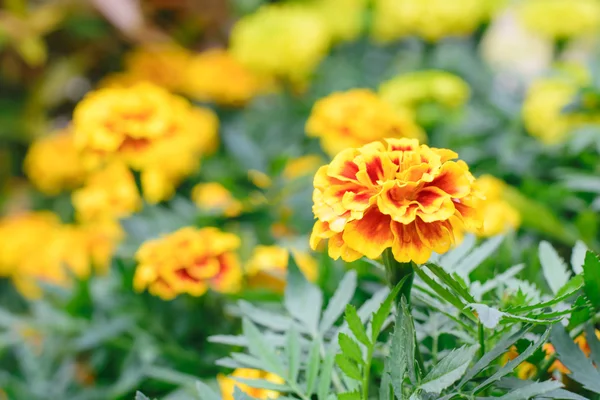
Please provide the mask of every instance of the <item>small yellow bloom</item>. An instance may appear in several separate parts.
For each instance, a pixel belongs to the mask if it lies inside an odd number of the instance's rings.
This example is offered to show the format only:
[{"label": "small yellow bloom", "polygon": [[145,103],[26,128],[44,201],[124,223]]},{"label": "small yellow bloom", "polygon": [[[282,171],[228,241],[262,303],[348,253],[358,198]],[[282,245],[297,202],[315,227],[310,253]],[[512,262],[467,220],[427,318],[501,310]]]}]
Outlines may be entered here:
[{"label": "small yellow bloom", "polygon": [[488,15],[488,7],[485,1],[479,0],[455,0],[451,1],[443,0],[376,0],[374,6],[374,17],[373,36],[377,39],[383,41],[390,41],[413,35],[419,36],[429,41],[437,41],[447,36],[462,36],[471,34]]},{"label": "small yellow bloom", "polygon": [[[525,380],[533,378],[537,372],[537,367],[533,364],[524,360],[522,363],[518,365],[516,369],[517,377],[520,379]],[[508,352],[503,355],[501,359],[501,364],[504,365],[510,361],[520,356],[515,346],[511,346]]]},{"label": "small yellow bloom", "polygon": [[382,99],[396,108],[400,109],[415,110],[421,103],[432,102],[437,103],[449,108],[456,108],[460,107],[466,103],[470,94],[470,89],[468,84],[464,80],[457,76],[447,72],[435,70],[427,70],[403,74],[391,79],[381,84],[379,88],[379,94]]},{"label": "small yellow bloom", "polygon": [[332,41],[351,41],[356,39],[362,32],[364,25],[367,2],[367,0],[314,0],[309,3],[309,7],[313,8],[322,18],[332,36]]},{"label": "small yellow bloom", "polygon": [[260,171],[256,170],[249,170],[248,172],[248,176],[250,180],[253,184],[259,188],[264,189],[268,188],[272,185],[272,181],[270,177],[266,174]]},{"label": "small yellow bloom", "polygon": [[600,28],[600,2],[596,0],[527,0],[520,4],[518,10],[518,15],[523,24],[529,29],[545,37],[552,39],[570,38],[584,35],[595,34]]},{"label": "small yellow bloom", "polygon": [[181,91],[187,84],[185,74],[190,61],[190,53],[185,49],[173,44],[156,44],[154,45],[137,48],[125,56],[125,73],[131,77],[139,82],[147,81],[176,92]]},{"label": "small yellow bloom", "polygon": [[235,217],[241,214],[243,207],[241,202],[233,197],[233,196],[225,187],[218,183],[215,182],[211,183],[205,183],[197,184],[192,190],[192,199],[197,206],[205,212],[219,215],[223,215],[227,217]]},{"label": "small yellow bloom", "polygon": [[477,188],[485,198],[481,203],[481,212],[484,218],[482,228],[476,232],[478,235],[486,237],[497,235],[507,231],[516,229],[520,226],[521,218],[519,212],[503,198],[503,192],[506,184],[502,181],[490,175],[485,175],[478,178],[476,182]]},{"label": "small yellow bloom", "polygon": [[132,173],[127,167],[120,163],[114,163],[90,175],[83,187],[73,192],[72,201],[78,219],[83,222],[98,222],[103,223],[117,220],[130,215],[141,207],[141,199]]},{"label": "small yellow bloom", "polygon": [[254,97],[269,88],[269,83],[267,79],[258,76],[239,63],[228,51],[221,49],[211,49],[192,57],[187,70],[187,79],[185,93],[195,99],[202,101],[209,101],[228,106],[242,106]]},{"label": "small yellow bloom", "polygon": [[49,195],[55,195],[65,190],[71,190],[82,184],[86,174],[82,158],[75,145],[73,136],[69,130],[64,130],[41,138],[36,140],[30,147],[24,162],[24,170],[31,182],[42,192]]},{"label": "small yellow bloom", "polygon": [[280,77],[295,82],[301,82],[305,80],[325,56],[330,44],[331,37],[326,25],[318,13],[309,8],[294,4],[263,6],[257,11],[240,19],[233,28],[230,37],[230,48],[233,56],[250,69],[261,75]]},{"label": "small yellow bloom", "polygon": [[342,150],[354,147],[359,147],[368,143],[386,138],[396,138],[403,137],[423,139],[424,133],[411,119],[393,110],[391,106],[383,101],[373,92],[367,89],[355,89],[345,92],[334,93],[316,102],[306,125],[307,135],[320,138],[322,148],[331,156],[334,156]]},{"label": "small yellow bloom", "polygon": [[288,161],[282,173],[283,177],[288,180],[293,180],[309,175],[313,175],[321,165],[323,165],[324,161],[322,157],[318,155],[306,155],[300,157],[288,160]]},{"label": "small yellow bloom", "polygon": [[253,388],[245,384],[237,382],[234,378],[255,379],[267,380],[268,381],[277,384],[282,384],[285,382],[281,377],[269,372],[251,369],[237,368],[229,377],[219,373],[217,378],[221,392],[222,400],[234,400],[233,394],[236,387],[254,399],[274,399],[279,397],[281,393],[271,390]]},{"label": "small yellow bloom", "polygon": [[[286,284],[286,277],[289,258],[289,253],[287,249],[277,246],[264,246],[260,245],[254,249],[251,258],[246,265],[245,271],[248,278],[248,284],[252,287],[267,288],[277,292],[283,292]],[[295,260],[298,266],[308,280],[315,281],[318,276],[318,266],[314,258],[307,253],[296,251],[292,251]]]},{"label": "small yellow bloom", "polygon": [[210,288],[217,291],[226,293],[235,292],[240,289],[242,275],[238,258],[234,251],[240,246],[240,238],[233,234],[222,232],[215,228],[208,228],[198,229],[190,227],[186,227],[163,237],[145,242],[138,250],[136,254],[136,259],[138,263],[134,278],[134,287],[136,291],[142,291],[146,289],[153,295],[169,300],[180,294],[186,293],[195,296],[201,296]]},{"label": "small yellow bloom", "polygon": [[386,139],[385,143],[375,142],[356,149],[347,149],[337,154],[330,164],[319,168],[314,180],[313,212],[317,220],[311,236],[311,247],[315,250],[321,240],[328,239],[329,257],[352,261],[364,256],[374,259],[380,256],[385,249],[390,248],[398,262],[426,263],[433,251],[444,254],[465,230],[479,229],[482,219],[478,205],[480,197],[473,184],[475,180],[463,161],[451,161],[459,156],[451,150],[432,148],[421,144],[415,139]]}]

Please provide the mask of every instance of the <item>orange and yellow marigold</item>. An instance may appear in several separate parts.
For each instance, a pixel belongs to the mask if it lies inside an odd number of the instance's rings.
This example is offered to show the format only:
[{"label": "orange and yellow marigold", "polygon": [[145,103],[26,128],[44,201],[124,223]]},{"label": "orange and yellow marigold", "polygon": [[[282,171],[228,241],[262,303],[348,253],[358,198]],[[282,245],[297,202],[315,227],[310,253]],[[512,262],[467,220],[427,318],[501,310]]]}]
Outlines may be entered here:
[{"label": "orange and yellow marigold", "polygon": [[442,253],[447,251],[454,242],[465,230],[476,229],[481,225],[481,216],[477,206],[480,197],[473,184],[475,180],[463,161],[452,161],[458,157],[452,150],[432,148],[421,144],[416,139],[387,139],[383,142],[375,142],[356,149],[348,149],[341,152],[329,164],[319,169],[314,180],[313,211],[317,220],[311,236],[311,246],[314,250],[322,239],[329,239],[329,256],[351,261],[364,257],[378,258],[386,248],[390,248],[398,262],[426,263],[432,252]]},{"label": "orange and yellow marigold", "polygon": [[147,289],[152,294],[168,300],[185,293],[195,296],[202,296],[209,288],[222,292],[236,292],[240,288],[242,274],[240,264],[235,251],[240,246],[240,238],[233,234],[222,232],[215,228],[206,228],[198,229],[190,227],[186,227],[163,237],[145,242],[136,253],[136,259],[138,263],[134,278],[134,286],[137,291]]},{"label": "orange and yellow marigold", "polygon": [[236,386],[242,391],[255,399],[274,399],[279,397],[281,393],[271,390],[253,388],[245,384],[237,382],[234,378],[255,379],[262,379],[277,384],[283,384],[284,380],[280,376],[264,371],[252,369],[238,368],[231,375],[227,376],[220,374],[217,378],[221,392],[222,400],[233,400],[235,396],[233,396]]}]

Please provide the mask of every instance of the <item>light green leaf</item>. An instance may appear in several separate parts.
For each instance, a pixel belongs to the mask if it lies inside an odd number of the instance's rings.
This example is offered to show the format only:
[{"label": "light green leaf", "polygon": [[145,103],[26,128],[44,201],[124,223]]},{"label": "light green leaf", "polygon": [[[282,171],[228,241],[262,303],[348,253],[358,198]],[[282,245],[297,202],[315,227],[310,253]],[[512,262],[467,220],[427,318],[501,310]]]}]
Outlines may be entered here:
[{"label": "light green leaf", "polygon": [[319,400],[324,400],[328,398],[330,391],[331,382],[332,374],[334,368],[335,358],[335,352],[330,349],[326,355],[323,361],[322,367],[322,371],[317,391]]},{"label": "light green leaf", "polygon": [[382,374],[381,379],[379,390],[379,400],[393,400],[394,398],[393,389],[391,385],[390,366],[390,361],[388,358],[385,363],[384,370]]},{"label": "light green leaf", "polygon": [[234,400],[255,400],[255,399],[247,394],[241,390],[240,390],[238,386],[235,386],[234,391],[234,395],[233,393]]},{"label": "light green leaf", "polygon": [[586,327],[587,342],[591,352],[590,356],[592,360],[596,365],[596,366],[600,366],[600,340],[597,338],[593,324],[588,324]]},{"label": "light green leaf", "polygon": [[355,391],[351,392],[341,393],[337,395],[337,399],[340,400],[361,400],[361,395],[358,391]]},{"label": "light green leaf", "polygon": [[584,286],[584,292],[587,298],[595,309],[596,311],[600,311],[600,261],[594,253],[588,251],[585,257],[585,261],[583,266]]},{"label": "light green leaf", "polygon": [[296,381],[300,367],[301,347],[300,346],[300,337],[298,332],[294,326],[292,326],[287,335],[287,345],[285,349],[288,361],[288,372],[287,377],[290,382],[296,382]]},{"label": "light green leaf", "polygon": [[149,398],[139,391],[136,391],[135,400],[150,400]]},{"label": "light green leaf", "polygon": [[343,313],[347,305],[352,298],[356,289],[357,280],[356,277],[356,271],[352,270],[347,272],[328,304],[324,312],[319,325],[319,331],[322,335],[333,326],[336,321]]},{"label": "light green leaf", "polygon": [[575,244],[572,250],[571,261],[571,265],[576,275],[582,274],[583,270],[583,266],[588,248],[582,241],[578,240]]},{"label": "light green leaf", "polygon": [[337,354],[335,357],[335,362],[345,375],[354,380],[361,381],[362,377],[360,370],[358,366],[355,362],[341,354]]},{"label": "light green leaf", "polygon": [[451,272],[454,272],[464,279],[467,279],[471,272],[477,268],[480,264],[494,253],[503,241],[504,237],[505,236],[501,235],[490,238],[472,251],[465,257],[460,262]]},{"label": "light green leaf", "polygon": [[308,356],[308,363],[306,369],[306,388],[307,394],[311,395],[314,389],[319,370],[320,360],[320,341],[317,337],[313,342],[310,348]]},{"label": "light green leaf", "polygon": [[285,369],[281,361],[271,346],[264,341],[264,337],[255,325],[248,318],[243,318],[242,323],[243,333],[248,340],[248,347],[250,354],[251,354],[260,360],[265,363],[264,369],[274,373],[280,376],[285,376]]},{"label": "light green leaf", "polygon": [[339,333],[338,339],[339,345],[343,355],[354,361],[358,364],[364,364],[362,352],[358,344],[354,340],[344,333]]},{"label": "light green leaf", "polygon": [[363,343],[366,347],[371,345],[369,338],[368,338],[363,324],[360,318],[357,313],[356,308],[352,305],[348,304],[346,307],[345,316],[345,320],[349,328],[359,342]]},{"label": "light green leaf", "polygon": [[402,287],[408,278],[408,274],[396,285],[383,302],[379,308],[374,314],[372,318],[371,331],[371,341],[375,343],[383,325],[385,321],[389,315],[394,301]]},{"label": "light green leaf", "polygon": [[467,369],[478,348],[478,344],[474,346],[462,347],[451,352],[438,363],[432,369],[423,379],[420,384],[419,388],[424,391],[438,394],[461,378]]},{"label": "light green leaf", "polygon": [[316,334],[318,330],[319,318],[321,314],[321,307],[323,304],[323,295],[318,287],[309,282],[299,269],[293,256],[290,254],[288,266],[287,286],[285,290],[284,301],[285,307],[291,315],[299,321],[305,324],[307,329],[312,333]]},{"label": "light green leaf", "polygon": [[212,388],[211,388],[206,384],[200,381],[196,381],[196,392],[198,393],[200,400],[221,400],[221,396],[215,393]]},{"label": "light green leaf", "polygon": [[560,388],[563,386],[561,382],[554,380],[542,382],[537,382],[531,383],[527,385],[516,389],[503,396],[500,397],[500,399],[509,400],[527,400],[540,395],[547,394],[547,393]]},{"label": "light green leaf", "polygon": [[397,313],[395,324],[394,332],[391,339],[390,354],[386,361],[395,395],[398,400],[402,400],[404,375],[408,368],[412,383],[416,381],[416,375],[414,366],[415,354],[415,332],[412,317],[409,311],[404,298],[401,298],[401,306]]},{"label": "light green leaf", "polygon": [[560,289],[569,281],[570,275],[567,266],[562,258],[558,254],[552,245],[546,241],[542,241],[539,245],[539,256],[545,279],[553,293],[556,295]]},{"label": "light green leaf", "polygon": [[254,306],[247,301],[239,300],[238,305],[242,314],[256,324],[263,326],[277,332],[284,332],[288,330],[293,323],[291,318]]},{"label": "light green leaf", "polygon": [[251,379],[236,377],[234,375],[233,379],[239,382],[247,385],[254,388],[270,390],[281,392],[288,392],[291,390],[290,387],[284,384],[280,384],[274,383],[270,381],[262,379]]},{"label": "light green leaf", "polygon": [[457,280],[440,267],[434,264],[427,264],[426,267],[436,275],[441,281],[451,288],[469,303],[473,303],[476,301],[473,297],[465,287]]}]

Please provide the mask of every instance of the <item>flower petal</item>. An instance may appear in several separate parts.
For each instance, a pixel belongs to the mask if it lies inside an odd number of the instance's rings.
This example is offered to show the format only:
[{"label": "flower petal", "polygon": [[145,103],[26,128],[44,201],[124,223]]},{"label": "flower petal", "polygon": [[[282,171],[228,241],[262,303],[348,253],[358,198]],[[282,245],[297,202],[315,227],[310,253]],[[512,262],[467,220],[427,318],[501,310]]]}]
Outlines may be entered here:
[{"label": "flower petal", "polygon": [[344,230],[343,237],[344,242],[352,249],[363,254],[369,258],[378,258],[384,250],[392,245],[394,238],[390,228],[390,217],[381,213],[375,206],[366,212],[362,219],[349,222]]},{"label": "flower petal", "polygon": [[407,224],[407,225],[395,222],[391,224],[394,240],[392,246],[392,251],[396,260],[400,262],[408,262],[413,261],[417,264],[423,264],[427,262],[431,256],[432,250],[429,248],[422,242],[416,229],[415,223]]}]

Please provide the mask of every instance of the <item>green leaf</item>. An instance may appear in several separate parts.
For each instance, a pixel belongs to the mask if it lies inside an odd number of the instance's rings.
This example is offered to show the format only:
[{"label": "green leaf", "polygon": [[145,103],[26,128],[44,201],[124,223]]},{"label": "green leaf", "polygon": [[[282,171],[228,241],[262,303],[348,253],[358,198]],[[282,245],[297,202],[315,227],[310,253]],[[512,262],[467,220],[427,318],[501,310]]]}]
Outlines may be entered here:
[{"label": "green leaf", "polygon": [[298,267],[292,255],[290,253],[288,267],[287,284],[284,296],[284,304],[289,313],[300,322],[304,323],[311,333],[317,334],[318,330],[318,322],[320,317],[323,298],[320,289],[308,281]]},{"label": "green leaf", "polygon": [[[136,391],[135,400],[151,400],[141,392],[140,391]],[[207,398],[206,398],[207,400],[209,399]]]},{"label": "green leaf", "polygon": [[257,307],[246,301],[240,299],[238,305],[242,314],[256,324],[263,326],[277,332],[284,332],[288,330],[293,323],[292,319],[286,316],[279,314]]},{"label": "green leaf", "polygon": [[324,312],[319,325],[319,331],[322,335],[333,326],[336,321],[343,313],[347,305],[353,297],[357,284],[356,271],[352,270],[346,273],[328,304]]},{"label": "green leaf", "polygon": [[597,367],[600,366],[600,340],[597,338],[593,324],[588,324],[585,329],[588,346],[590,347],[591,352],[590,356],[592,360],[596,365]]},{"label": "green leaf", "polygon": [[472,251],[466,256],[462,260],[451,272],[456,272],[461,278],[468,278],[471,272],[477,268],[480,264],[494,253],[503,241],[504,237],[502,234],[491,238],[486,241]]},{"label": "green leaf", "polygon": [[500,399],[509,400],[527,400],[536,396],[542,395],[560,388],[564,385],[560,382],[555,380],[549,380],[551,381],[539,382],[534,382],[522,387],[516,389],[503,396],[500,397]]},{"label": "green leaf", "polygon": [[251,387],[260,389],[271,390],[279,392],[288,392],[292,389],[290,387],[284,384],[280,384],[274,383],[270,381],[262,379],[251,379],[236,377],[234,375],[233,379],[239,382],[247,385]]},{"label": "green leaf", "polygon": [[575,244],[572,250],[571,261],[571,265],[574,272],[578,275],[583,272],[583,265],[585,261],[585,257],[588,250],[587,246],[583,242],[578,240]]},{"label": "green leaf", "polygon": [[588,251],[586,254],[585,261],[583,266],[584,274],[583,272],[584,280],[584,293],[597,312],[600,311],[600,261],[594,253]]},{"label": "green leaf", "polygon": [[547,328],[537,341],[531,345],[515,358],[509,361],[491,376],[478,385],[473,391],[473,393],[477,393],[496,381],[507,375],[515,370],[515,368],[528,358],[539,348],[546,342],[550,334],[550,328]]},{"label": "green leaf", "polygon": [[356,309],[353,305],[347,304],[345,312],[345,320],[347,323],[349,328],[359,342],[363,343],[366,347],[371,345],[369,338],[368,338],[363,324],[360,318],[357,313]]},{"label": "green leaf", "polygon": [[476,302],[472,295],[468,291],[462,284],[449,274],[440,267],[434,264],[427,264],[426,267],[431,271],[443,282],[461,296],[465,300],[470,303],[474,303]]},{"label": "green leaf", "polygon": [[361,395],[358,391],[355,391],[351,392],[347,392],[338,394],[337,397],[338,400],[361,400]]},{"label": "green leaf", "polygon": [[250,353],[257,358],[266,364],[262,369],[267,370],[281,376],[285,376],[285,369],[281,361],[271,346],[264,341],[264,337],[255,325],[248,318],[243,318],[242,323],[243,333],[248,340],[249,344],[248,348]]},{"label": "green leaf", "polygon": [[238,386],[235,386],[234,388],[234,392],[233,396],[234,400],[255,400],[255,399],[247,394],[241,390],[240,390]]},{"label": "green leaf", "polygon": [[343,355],[354,361],[358,364],[364,364],[362,352],[359,345],[351,338],[347,335],[343,333],[339,333],[338,339],[339,345]]},{"label": "green leaf", "polygon": [[539,247],[539,256],[545,279],[553,293],[556,295],[560,289],[569,281],[570,275],[567,266],[562,258],[558,254],[552,245],[546,241],[541,241]]},{"label": "green leaf", "polygon": [[467,347],[464,346],[458,349],[452,351],[438,363],[431,370],[423,379],[420,384],[419,388],[424,391],[439,394],[463,376],[475,354],[479,346],[475,345]]},{"label": "green leaf", "polygon": [[336,356],[334,351],[330,350],[325,356],[322,366],[322,371],[317,392],[319,400],[324,400],[328,398],[330,391],[332,373],[334,368],[335,358]]},{"label": "green leaf", "polygon": [[360,370],[358,366],[355,362],[341,354],[337,354],[335,357],[335,362],[345,375],[354,380],[361,381],[362,377]]},{"label": "green leaf", "polygon": [[288,372],[287,377],[290,382],[296,382],[296,381],[300,367],[300,359],[301,355],[300,340],[300,336],[298,332],[294,326],[292,326],[287,335],[287,345],[285,349],[288,361]]},{"label": "green leaf", "polygon": [[394,390],[391,385],[390,366],[390,359],[388,358],[385,362],[384,370],[382,374],[381,379],[379,390],[379,400],[394,400],[394,393],[393,395]]},{"label": "green leaf", "polygon": [[372,318],[371,333],[371,341],[375,343],[383,325],[386,319],[389,315],[393,304],[395,299],[409,276],[407,275],[396,285],[383,302],[379,308],[374,314]]},{"label": "green leaf", "polygon": [[196,381],[196,392],[198,393],[200,400],[221,400],[221,396],[215,393],[211,387],[200,381]]},{"label": "green leaf", "polygon": [[401,305],[396,317],[394,332],[391,339],[390,354],[386,361],[389,371],[392,386],[397,399],[402,400],[404,376],[408,368],[412,383],[416,381],[416,375],[414,366],[415,354],[415,332],[412,317],[408,309],[404,296],[401,300]]},{"label": "green leaf", "polygon": [[307,394],[311,395],[314,389],[319,370],[320,360],[320,341],[317,337],[313,342],[310,348],[308,356],[308,362],[306,370],[306,388]]},{"label": "green leaf", "polygon": [[543,302],[527,306],[510,307],[507,311],[513,314],[516,313],[531,311],[546,308],[564,301],[572,296],[583,287],[584,281],[581,275],[577,275],[570,279],[558,292],[555,298],[548,301]]},{"label": "green leaf", "polygon": [[560,312],[535,315],[536,319],[531,316],[521,316],[501,311],[483,304],[469,304],[468,306],[476,311],[482,324],[487,328],[492,329],[496,328],[498,324],[502,324],[520,322],[545,325],[554,323],[561,319],[560,317],[570,313],[570,310],[560,311]]},{"label": "green leaf", "polygon": [[594,368],[592,363],[577,346],[561,324],[555,324],[552,329],[551,336],[551,342],[555,349],[558,359],[571,371],[570,378],[580,383],[587,389],[596,393],[600,393],[600,372]]}]

